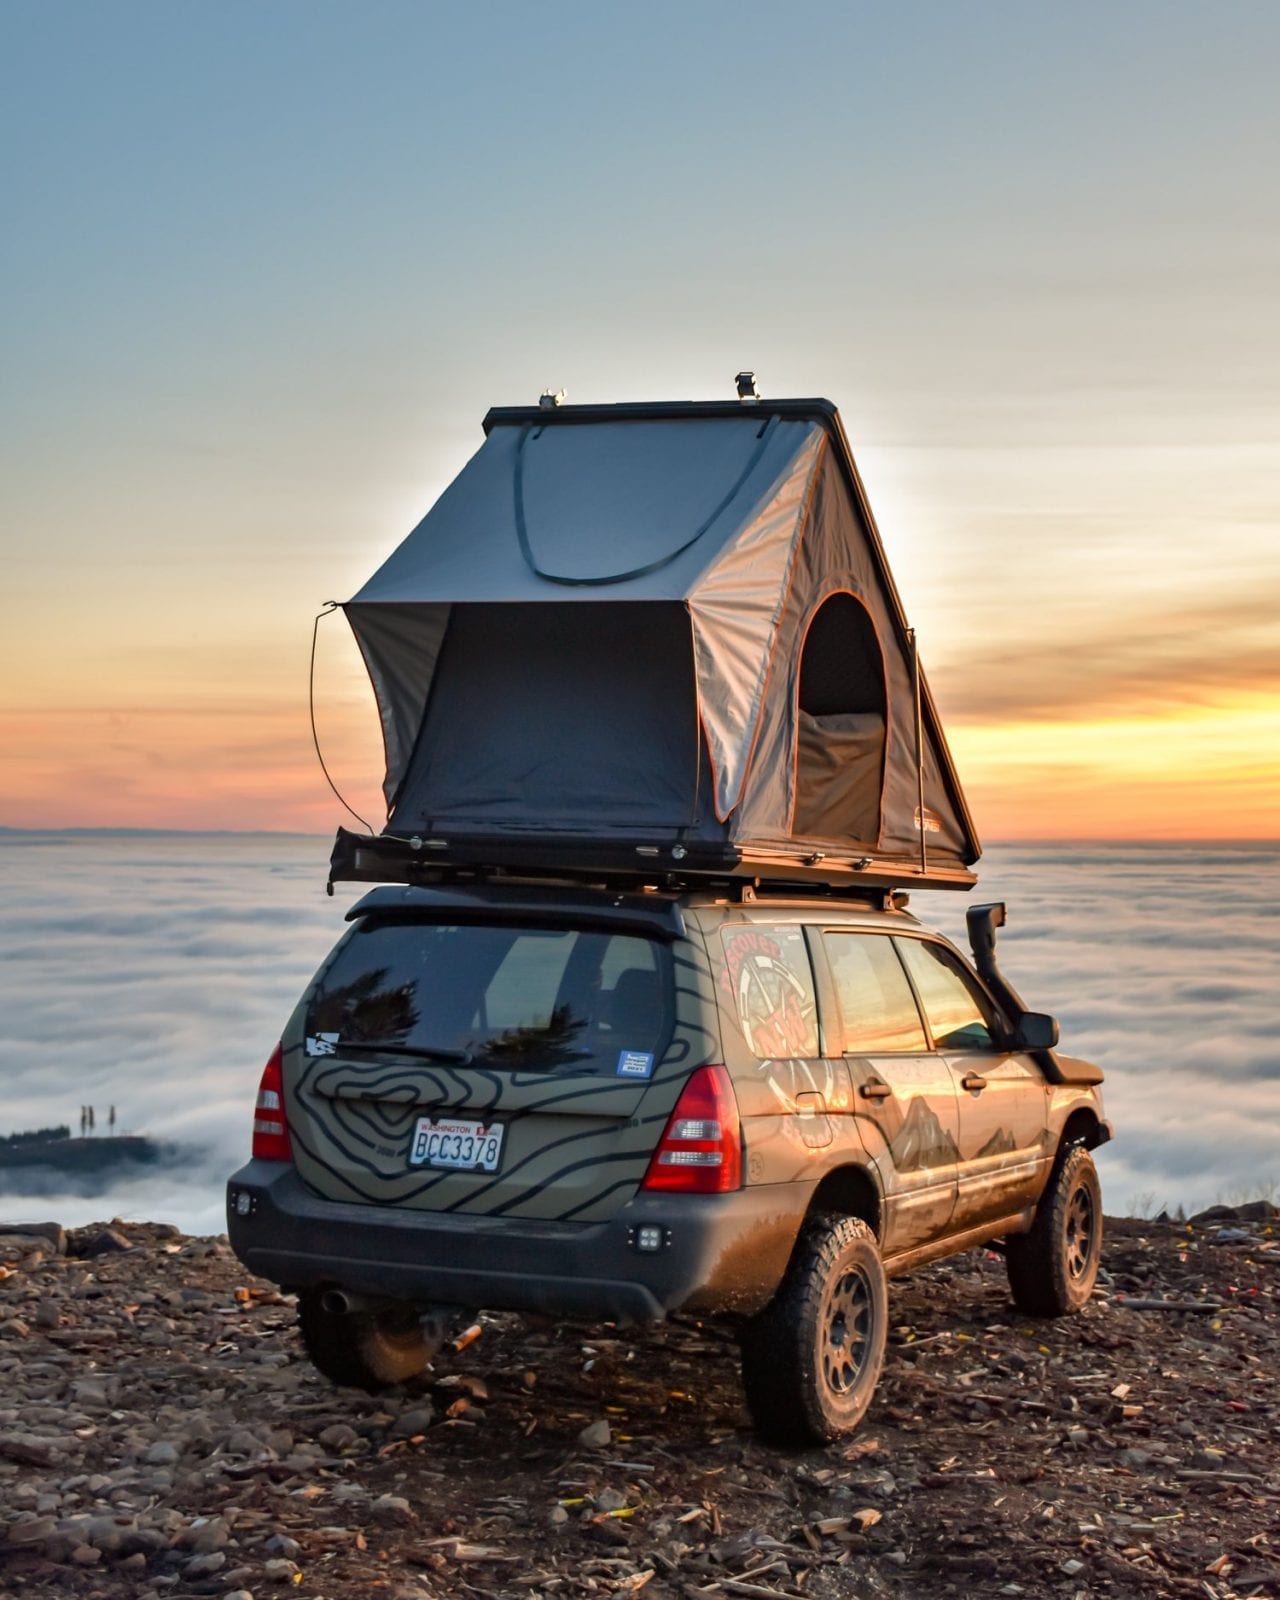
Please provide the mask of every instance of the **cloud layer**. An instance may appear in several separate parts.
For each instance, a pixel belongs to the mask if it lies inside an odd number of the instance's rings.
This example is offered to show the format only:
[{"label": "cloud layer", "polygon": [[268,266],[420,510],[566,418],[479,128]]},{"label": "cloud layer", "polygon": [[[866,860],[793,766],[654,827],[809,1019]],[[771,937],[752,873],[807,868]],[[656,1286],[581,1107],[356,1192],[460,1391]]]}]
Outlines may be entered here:
[{"label": "cloud layer", "polygon": [[[303,985],[337,936],[351,896],[323,894],[328,842],[320,838],[179,836],[87,838],[0,836],[8,915],[0,926],[0,998],[6,1023],[0,1047],[0,1131],[77,1120],[81,1103],[95,1104],[100,1131],[114,1103],[122,1131],[143,1131],[204,1147],[208,1157],[189,1171],[139,1177],[99,1199],[50,1197],[29,1203],[0,1192],[0,1216],[42,1211],[72,1223],[111,1213],[168,1220],[202,1231],[222,1231],[222,1180],[246,1157],[257,1077]],[[971,900],[1006,899],[1011,919],[1000,943],[1005,969],[1028,1003],[1061,1017],[1064,1049],[1101,1062],[1117,1139],[1099,1158],[1110,1209],[1125,1210],[1138,1198],[1191,1208],[1280,1179],[1280,1048],[1271,989],[1280,958],[1280,847],[1062,846],[993,848],[974,896],[917,896],[914,909],[964,944],[964,908]]]},{"label": "cloud layer", "polygon": [[[205,1148],[208,1161],[192,1172],[140,1177],[103,1199],[41,1200],[38,1207],[66,1221],[111,1213],[161,1218],[206,1231],[223,1231],[221,1181],[248,1155],[252,1109],[259,1075],[303,986],[342,928],[345,900],[324,895],[327,844],[319,838],[170,836],[88,839],[50,836],[42,843],[12,835],[0,845],[8,910],[0,937],[0,990],[6,1022],[0,1056],[0,1131],[64,1122],[76,1127],[81,1103],[95,1105],[100,1133],[113,1103],[121,1131],[148,1132]],[[0,1195],[0,1213],[28,1209]]]},{"label": "cloud layer", "polygon": [[[1010,920],[1001,938],[1002,965],[1028,1005],[1059,1015],[1064,1050],[1095,1060],[1107,1070],[1106,1101],[1117,1138],[1099,1157],[1110,1208],[1126,1209],[1137,1196],[1153,1196],[1155,1204],[1196,1206],[1280,1180],[1280,1038],[1274,1008],[1274,976],[1280,956],[1280,849],[1275,846],[1078,845],[990,849],[973,900],[1007,900]],[[964,901],[959,897],[920,897],[921,910],[964,947]]]}]

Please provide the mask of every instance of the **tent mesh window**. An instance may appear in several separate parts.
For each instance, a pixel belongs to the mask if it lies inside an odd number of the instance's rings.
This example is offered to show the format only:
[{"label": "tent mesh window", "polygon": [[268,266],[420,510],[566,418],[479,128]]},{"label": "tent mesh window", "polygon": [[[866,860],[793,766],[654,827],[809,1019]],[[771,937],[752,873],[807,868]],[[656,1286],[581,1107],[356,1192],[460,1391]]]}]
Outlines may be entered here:
[{"label": "tent mesh window", "polygon": [[869,613],[854,595],[840,592],[827,598],[813,615],[804,642],[799,673],[795,794],[792,834],[799,837],[850,838],[874,847],[880,832],[886,734],[885,664]]}]

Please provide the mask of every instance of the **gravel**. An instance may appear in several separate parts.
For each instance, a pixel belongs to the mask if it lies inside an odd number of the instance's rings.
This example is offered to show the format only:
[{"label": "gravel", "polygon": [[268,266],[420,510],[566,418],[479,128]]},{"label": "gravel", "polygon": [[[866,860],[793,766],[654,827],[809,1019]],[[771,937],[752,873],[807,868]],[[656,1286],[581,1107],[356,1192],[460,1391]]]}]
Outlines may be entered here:
[{"label": "gravel", "polygon": [[[513,1317],[483,1317],[481,1338],[418,1381],[376,1396],[331,1387],[302,1357],[291,1299],[246,1276],[222,1239],[187,1239],[168,1226],[105,1222],[66,1236],[56,1224],[0,1226],[0,1594],[52,1600],[141,1600],[161,1596],[261,1600],[288,1593],[328,1600],[645,1596],[833,1600],[1001,1595],[1139,1597],[1280,1595],[1279,1249],[1274,1217],[1233,1215],[1194,1224],[1111,1222],[1102,1289],[1079,1318],[1033,1323],[1010,1306],[1000,1259],[980,1251],[893,1283],[890,1351],[878,1394],[860,1434],[839,1446],[790,1454],[767,1450],[751,1436],[742,1407],[732,1329],[684,1322],[650,1330],[529,1328]],[[1222,1310],[1185,1312],[1170,1307],[1207,1302]]]}]

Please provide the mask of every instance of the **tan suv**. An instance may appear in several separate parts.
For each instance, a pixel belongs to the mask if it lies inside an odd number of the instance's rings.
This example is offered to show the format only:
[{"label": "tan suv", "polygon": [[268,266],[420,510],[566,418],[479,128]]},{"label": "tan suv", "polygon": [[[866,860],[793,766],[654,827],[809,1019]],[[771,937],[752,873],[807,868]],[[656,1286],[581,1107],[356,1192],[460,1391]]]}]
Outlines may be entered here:
[{"label": "tan suv", "polygon": [[304,993],[261,1080],[252,1157],[228,1182],[230,1240],[246,1266],[298,1293],[302,1333],[312,1360],[335,1381],[376,1388],[424,1369],[453,1319],[483,1307],[633,1323],[681,1310],[736,1319],[747,1402],[760,1433],[781,1444],[829,1440],[853,1430],[868,1407],[882,1362],[888,1318],[886,1277],[934,1258],[1002,1240],[1014,1302],[1033,1316],[1071,1313],[1089,1298],[1100,1261],[1102,1201],[1090,1150],[1108,1139],[1095,1067],[1056,1053],[1057,1024],[1026,1009],[997,967],[993,948],[1003,906],[969,910],[973,965],[904,910],[901,894],[801,898],[731,882],[690,893],[478,882],[374,889],[348,913],[353,925]]}]

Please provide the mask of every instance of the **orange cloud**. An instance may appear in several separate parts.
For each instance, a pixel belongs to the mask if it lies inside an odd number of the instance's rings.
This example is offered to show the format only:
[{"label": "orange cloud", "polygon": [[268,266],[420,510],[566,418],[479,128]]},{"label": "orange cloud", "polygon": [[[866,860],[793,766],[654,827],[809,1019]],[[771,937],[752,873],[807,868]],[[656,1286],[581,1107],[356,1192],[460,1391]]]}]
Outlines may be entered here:
[{"label": "orange cloud", "polygon": [[1276,796],[1280,789],[1280,698],[1265,692],[1241,692],[1217,704],[1188,706],[1149,716],[962,724],[951,731],[950,742],[980,828],[990,838],[1027,839],[1076,838],[1276,838]]},{"label": "orange cloud", "polygon": [[[53,828],[74,826],[326,831],[347,816],[330,792],[316,762],[305,705],[185,710],[136,707],[0,713],[0,746],[6,753],[0,808],[0,822],[16,827]],[[382,752],[376,716],[361,703],[340,702],[322,709],[322,747],[331,772],[352,805],[377,827],[384,817],[380,791]]]},{"label": "orange cloud", "polygon": [[949,723],[1004,721],[1023,723],[1034,717],[1096,721],[1102,716],[1152,718],[1197,704],[1213,707],[1226,695],[1249,694],[1269,687],[1275,703],[1280,703],[1280,616],[1269,593],[1207,603],[1155,606],[1144,612],[1119,609],[1106,616],[1062,618],[1028,638],[1011,637],[1002,629],[992,637],[973,638],[938,672],[939,696]]}]

